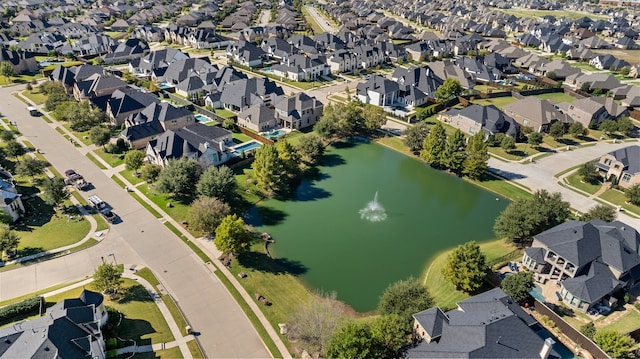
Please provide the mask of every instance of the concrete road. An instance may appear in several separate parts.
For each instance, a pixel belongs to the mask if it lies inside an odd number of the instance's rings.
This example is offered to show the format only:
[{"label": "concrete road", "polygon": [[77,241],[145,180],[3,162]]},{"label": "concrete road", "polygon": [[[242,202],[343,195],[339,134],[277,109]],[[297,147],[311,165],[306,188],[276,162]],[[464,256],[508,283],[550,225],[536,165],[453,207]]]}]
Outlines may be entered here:
[{"label": "concrete road", "polygon": [[305,7],[309,12],[309,13],[324,31],[330,33],[334,34],[337,33],[338,29],[334,27],[330,24],[328,22],[318,11],[314,6],[310,5],[305,5]]},{"label": "concrete road", "polygon": [[248,319],[220,281],[193,253],[186,245],[104,173],[54,130],[55,124],[51,125],[39,118],[29,116],[24,103],[10,94],[21,87],[0,88],[0,108],[3,115],[17,123],[19,129],[27,139],[43,152],[47,159],[61,172],[68,168],[73,168],[94,184],[95,190],[80,193],[85,197],[96,194],[111,205],[116,213],[122,218],[122,222],[111,226],[108,236],[102,243],[90,249],[49,261],[5,272],[0,273],[0,299],[5,299],[28,293],[61,283],[90,276],[101,262],[100,257],[112,260],[107,254],[113,253],[118,263],[136,264],[140,267],[147,266],[153,270],[169,293],[173,295],[195,331],[201,333],[199,340],[205,351],[206,357],[239,358],[266,358],[270,355]]},{"label": "concrete road", "polygon": [[270,9],[263,9],[265,10],[261,10],[261,13],[257,27],[258,26],[266,26],[270,21],[271,13]]}]

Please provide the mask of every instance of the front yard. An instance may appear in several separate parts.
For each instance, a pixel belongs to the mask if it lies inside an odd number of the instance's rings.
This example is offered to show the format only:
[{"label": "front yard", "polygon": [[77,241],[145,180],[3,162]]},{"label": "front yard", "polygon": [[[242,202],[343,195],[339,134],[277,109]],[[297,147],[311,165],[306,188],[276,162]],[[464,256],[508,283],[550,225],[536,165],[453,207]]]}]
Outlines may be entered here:
[{"label": "front yard", "polygon": [[34,90],[26,90],[22,91],[22,95],[30,100],[37,105],[39,105],[44,104],[48,96],[42,93],[37,89],[32,89]]},{"label": "front yard", "polygon": [[602,183],[594,184],[583,181],[582,176],[576,172],[566,177],[566,182],[570,185],[589,194],[594,194],[602,187]]}]

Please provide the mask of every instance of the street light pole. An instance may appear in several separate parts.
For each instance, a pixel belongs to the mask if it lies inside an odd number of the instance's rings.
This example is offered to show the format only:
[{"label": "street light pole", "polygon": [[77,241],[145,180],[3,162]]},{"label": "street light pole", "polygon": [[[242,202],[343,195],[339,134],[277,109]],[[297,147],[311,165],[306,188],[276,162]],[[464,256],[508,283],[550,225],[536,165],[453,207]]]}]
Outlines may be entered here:
[{"label": "street light pole", "polygon": [[113,257],[115,265],[117,266],[118,265],[117,262],[116,258],[114,253],[109,253],[111,254],[107,255]]}]

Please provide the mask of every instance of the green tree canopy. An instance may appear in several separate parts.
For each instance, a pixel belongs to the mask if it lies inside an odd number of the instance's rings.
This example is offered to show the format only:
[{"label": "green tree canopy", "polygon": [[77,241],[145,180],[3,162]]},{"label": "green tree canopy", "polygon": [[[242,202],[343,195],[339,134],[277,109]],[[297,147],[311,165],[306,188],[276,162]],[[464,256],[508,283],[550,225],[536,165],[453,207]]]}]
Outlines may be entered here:
[{"label": "green tree canopy", "polygon": [[233,172],[229,167],[225,166],[216,167],[212,166],[205,170],[197,184],[198,195],[218,198],[227,203],[230,203],[236,196],[237,181]]},{"label": "green tree canopy", "polygon": [[462,172],[463,166],[466,156],[466,146],[464,134],[457,128],[453,134],[447,138],[442,158],[443,164],[445,167],[458,174]]},{"label": "green tree canopy", "polygon": [[9,78],[14,75],[14,70],[10,62],[8,61],[4,61],[0,62],[0,75]]},{"label": "green tree canopy", "polygon": [[100,291],[109,295],[112,295],[118,293],[122,287],[123,281],[121,278],[122,274],[116,265],[113,265],[108,263],[104,263],[95,270],[94,277],[94,284],[96,288]]},{"label": "green tree canopy", "polygon": [[582,178],[586,182],[593,184],[597,184],[597,183],[601,182],[602,178],[597,172],[596,161],[589,161],[580,166],[577,172]]},{"label": "green tree canopy", "polygon": [[604,132],[606,135],[611,136],[614,132],[618,131],[618,126],[616,122],[612,120],[608,119],[606,120],[605,120],[600,124],[598,128],[599,130]]},{"label": "green tree canopy", "polygon": [[400,349],[404,346],[409,343],[411,328],[411,324],[407,322],[404,318],[396,314],[390,314],[376,317],[370,325],[372,337],[381,345],[383,350],[382,357],[391,358],[396,358]]},{"label": "green tree canopy", "polygon": [[445,130],[443,126],[440,122],[437,122],[430,130],[424,142],[422,151],[420,153],[420,157],[433,167],[441,167],[443,164],[443,158],[447,139]]},{"label": "green tree canopy", "polygon": [[2,257],[2,253],[16,249],[18,247],[20,239],[19,235],[15,231],[11,230],[8,224],[4,223],[0,223],[0,258]]},{"label": "green tree canopy", "polygon": [[410,323],[412,319],[412,315],[423,310],[425,310],[433,306],[433,301],[426,287],[417,280],[413,278],[408,278],[410,279],[397,281],[386,288],[381,297],[378,306],[378,310],[379,314],[384,315],[396,314],[403,318],[405,322]]},{"label": "green tree canopy", "polygon": [[157,179],[159,176],[162,169],[160,166],[150,163],[144,165],[141,169],[140,173],[140,177],[145,181],[149,183],[154,183]]},{"label": "green tree canopy", "polygon": [[22,144],[15,140],[9,140],[11,141],[7,141],[5,145],[4,152],[7,156],[12,157],[16,157],[21,156],[25,154],[26,150]]},{"label": "green tree canopy", "polygon": [[577,121],[575,121],[569,126],[568,133],[572,135],[573,137],[578,138],[582,136],[584,136],[588,134],[588,129],[584,127],[585,126],[581,123]]},{"label": "green tree canopy", "polygon": [[263,145],[255,152],[255,159],[251,166],[253,170],[253,175],[256,181],[256,185],[262,190],[269,194],[280,192],[286,190],[286,182],[283,175],[285,172],[285,166],[282,159],[279,156],[277,149],[271,145]]},{"label": "green tree canopy", "polygon": [[467,144],[467,156],[463,165],[463,173],[471,178],[476,179],[483,175],[487,169],[487,164],[489,157],[487,144],[484,141],[484,135],[482,131],[479,131],[470,138]]},{"label": "green tree canopy", "polygon": [[96,146],[100,146],[104,147],[109,141],[111,137],[111,131],[105,127],[97,125],[91,128],[89,132],[89,138]]},{"label": "green tree canopy", "polygon": [[519,272],[513,275],[508,276],[503,280],[501,286],[505,293],[511,297],[514,300],[520,304],[524,304],[530,296],[529,292],[534,286],[533,272]]},{"label": "green tree canopy", "polygon": [[514,138],[510,136],[506,135],[501,141],[500,146],[503,149],[508,152],[516,148],[516,143]]},{"label": "green tree canopy", "polygon": [[230,214],[231,210],[228,204],[214,197],[201,196],[190,205],[188,214],[189,222],[189,226],[196,231],[208,234],[213,234],[226,216]]},{"label": "green tree canopy", "polygon": [[532,147],[536,147],[540,145],[543,141],[543,136],[541,133],[537,132],[532,132],[528,134],[527,138],[528,144],[532,146]]},{"label": "green tree canopy", "polygon": [[443,83],[443,84],[438,87],[434,93],[435,97],[439,103],[443,103],[454,97],[461,95],[464,90],[460,84],[459,80],[452,78],[447,78]]},{"label": "green tree canopy", "polygon": [[363,125],[364,129],[369,130],[375,130],[381,128],[387,121],[385,112],[381,107],[370,104],[365,104],[362,109]]},{"label": "green tree canopy", "polygon": [[16,168],[15,170],[18,175],[30,177],[32,178],[43,173],[46,166],[45,162],[33,157],[29,156],[25,156],[21,161],[16,164]]},{"label": "green tree canopy", "polygon": [[640,184],[635,184],[625,190],[625,195],[628,201],[635,205],[640,205]]},{"label": "green tree canopy", "polygon": [[310,134],[301,137],[299,142],[297,146],[297,150],[303,160],[310,164],[316,164],[321,157],[324,153],[325,149],[324,145],[321,140],[318,136],[314,134]]},{"label": "green tree canopy", "polygon": [[566,132],[566,128],[564,123],[560,121],[555,121],[551,126],[549,130],[549,135],[556,139],[556,140],[562,137],[563,137]]},{"label": "green tree canopy", "polygon": [[297,152],[297,148],[285,139],[282,139],[276,143],[275,147],[277,151],[279,157],[282,163],[285,173],[290,180],[296,179],[300,172],[300,165],[301,161],[299,153]]},{"label": "green tree canopy", "polygon": [[251,236],[245,226],[243,219],[234,214],[225,216],[215,231],[215,238],[214,243],[221,252],[225,254],[232,253],[237,255],[249,250],[251,240]]},{"label": "green tree canopy", "polygon": [[69,197],[69,193],[67,189],[63,179],[56,177],[48,178],[43,181],[42,188],[43,192],[42,197],[43,201],[47,204],[54,207],[60,205],[63,201]]},{"label": "green tree canopy", "polygon": [[471,241],[457,247],[452,253],[448,255],[446,264],[442,269],[442,273],[445,278],[454,284],[456,288],[468,293],[472,293],[481,287],[486,276],[488,268],[486,264],[486,259],[479,246],[475,241]]},{"label": "green tree canopy", "polygon": [[164,169],[160,173],[156,182],[156,189],[162,193],[171,193],[175,195],[192,196],[195,194],[196,185],[199,179],[200,173],[200,168],[198,164],[195,160],[183,157],[176,160],[170,160]]},{"label": "green tree canopy", "polygon": [[603,204],[598,204],[593,207],[589,209],[586,213],[581,216],[581,220],[587,222],[595,219],[599,219],[607,222],[611,222],[616,220],[617,214],[617,210],[613,207]]},{"label": "green tree canopy", "polygon": [[145,152],[141,150],[132,150],[127,152],[124,158],[125,166],[127,170],[131,170],[135,172],[143,166],[145,158]]},{"label": "green tree canopy", "polygon": [[620,358],[627,357],[630,353],[631,349],[635,343],[633,339],[627,335],[618,332],[614,330],[599,329],[596,333],[593,338],[594,341],[601,349],[614,358]]},{"label": "green tree canopy", "polygon": [[595,326],[593,322],[590,322],[585,324],[580,327],[580,332],[588,338],[593,340],[594,335],[596,334],[596,330]]},{"label": "green tree canopy", "polygon": [[403,143],[413,152],[420,151],[423,147],[424,142],[426,138],[429,133],[429,127],[426,122],[420,122],[412,126],[407,127],[403,133],[404,137]]},{"label": "green tree canopy", "polygon": [[382,353],[382,346],[373,336],[370,328],[366,323],[358,321],[350,321],[338,329],[332,336],[330,340],[326,352],[328,358],[345,358],[358,359],[379,358]]},{"label": "green tree canopy", "polygon": [[635,127],[632,121],[627,117],[622,117],[617,120],[617,130],[627,136],[631,135],[634,128]]}]

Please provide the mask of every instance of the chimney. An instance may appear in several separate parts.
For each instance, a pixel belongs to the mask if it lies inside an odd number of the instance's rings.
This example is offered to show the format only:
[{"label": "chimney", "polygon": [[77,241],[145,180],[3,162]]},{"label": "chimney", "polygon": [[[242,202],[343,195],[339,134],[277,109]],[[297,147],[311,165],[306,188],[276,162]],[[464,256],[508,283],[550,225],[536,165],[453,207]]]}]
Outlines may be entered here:
[{"label": "chimney", "polygon": [[539,355],[541,359],[547,359],[552,349],[555,342],[552,338],[547,338],[544,342],[544,343]]},{"label": "chimney", "polygon": [[225,150],[225,148],[224,141],[219,141],[221,142],[218,142],[219,147],[219,151],[222,152],[226,151]]}]

